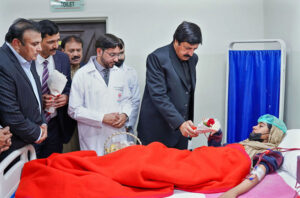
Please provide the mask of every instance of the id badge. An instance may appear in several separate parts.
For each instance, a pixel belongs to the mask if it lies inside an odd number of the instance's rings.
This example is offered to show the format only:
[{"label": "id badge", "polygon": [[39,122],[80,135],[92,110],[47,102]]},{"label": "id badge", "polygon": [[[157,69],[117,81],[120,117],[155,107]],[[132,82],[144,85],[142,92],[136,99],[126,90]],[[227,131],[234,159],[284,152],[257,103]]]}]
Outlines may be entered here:
[{"label": "id badge", "polygon": [[124,87],[119,87],[115,86],[114,89],[117,95],[117,102],[120,103],[121,101],[122,100]]}]

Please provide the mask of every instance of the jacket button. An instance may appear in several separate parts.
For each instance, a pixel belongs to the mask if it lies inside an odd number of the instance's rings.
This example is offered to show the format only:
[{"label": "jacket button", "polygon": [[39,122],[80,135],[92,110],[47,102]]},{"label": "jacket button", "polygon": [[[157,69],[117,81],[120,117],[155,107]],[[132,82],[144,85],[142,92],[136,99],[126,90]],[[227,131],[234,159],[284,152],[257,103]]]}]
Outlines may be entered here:
[{"label": "jacket button", "polygon": [[189,92],[186,92],[187,96]]}]

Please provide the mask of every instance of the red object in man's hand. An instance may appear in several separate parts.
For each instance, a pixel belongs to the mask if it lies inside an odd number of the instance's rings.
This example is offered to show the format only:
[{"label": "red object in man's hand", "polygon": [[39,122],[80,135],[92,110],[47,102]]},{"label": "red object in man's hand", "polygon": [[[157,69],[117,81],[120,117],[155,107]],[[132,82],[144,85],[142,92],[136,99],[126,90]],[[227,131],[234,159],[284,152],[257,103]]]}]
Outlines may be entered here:
[{"label": "red object in man's hand", "polygon": [[191,126],[192,129],[195,130],[198,128],[195,126]]},{"label": "red object in man's hand", "polygon": [[215,123],[214,119],[210,118],[206,123],[207,126],[210,127],[215,124]]}]

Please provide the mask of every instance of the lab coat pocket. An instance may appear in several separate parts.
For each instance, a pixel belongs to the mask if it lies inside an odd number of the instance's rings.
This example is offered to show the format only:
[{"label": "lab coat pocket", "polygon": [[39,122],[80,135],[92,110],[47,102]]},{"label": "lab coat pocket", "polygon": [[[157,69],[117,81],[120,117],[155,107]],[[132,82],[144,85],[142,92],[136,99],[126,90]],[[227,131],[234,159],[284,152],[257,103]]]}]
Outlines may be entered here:
[{"label": "lab coat pocket", "polygon": [[116,97],[116,102],[120,103],[122,99],[124,90],[124,87],[119,85],[115,85],[113,88],[115,97]]}]

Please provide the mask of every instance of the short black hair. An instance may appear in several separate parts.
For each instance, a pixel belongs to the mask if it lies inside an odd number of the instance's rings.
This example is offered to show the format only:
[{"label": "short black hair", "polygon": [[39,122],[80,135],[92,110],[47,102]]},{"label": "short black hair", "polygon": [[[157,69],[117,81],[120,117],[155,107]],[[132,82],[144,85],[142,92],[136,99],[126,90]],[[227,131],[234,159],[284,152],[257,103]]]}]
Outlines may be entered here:
[{"label": "short black hair", "polygon": [[202,35],[200,27],[194,23],[183,21],[177,28],[173,36],[173,43],[176,39],[179,43],[179,44],[182,42],[187,42],[190,44],[202,44]]},{"label": "short black hair", "polygon": [[83,42],[81,38],[75,35],[71,35],[66,37],[62,40],[61,44],[61,48],[65,49],[65,46],[68,42],[73,41],[78,42],[76,43],[81,43],[81,44],[83,48]]},{"label": "short black hair", "polygon": [[41,29],[41,33],[42,39],[46,37],[46,35],[52,36],[53,35],[59,33],[59,29],[57,25],[57,24],[52,21],[48,20],[43,20],[39,22],[40,27]]},{"label": "short black hair", "polygon": [[124,49],[125,45],[124,41],[120,38],[119,38],[121,43]]},{"label": "short black hair", "polygon": [[27,30],[32,30],[39,33],[41,32],[38,23],[31,20],[28,20],[23,18],[19,18],[14,21],[14,22],[9,28],[8,32],[6,33],[5,40],[6,42],[11,43],[15,38],[21,41],[21,42],[24,46],[23,38],[24,32]]},{"label": "short black hair", "polygon": [[95,46],[96,50],[97,48],[101,48],[103,50],[107,50],[105,49],[120,47],[118,48],[123,49],[123,46],[121,40],[119,38],[112,34],[107,34],[109,33],[101,35],[96,41]]}]

